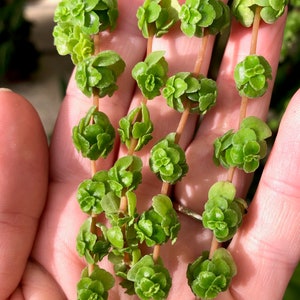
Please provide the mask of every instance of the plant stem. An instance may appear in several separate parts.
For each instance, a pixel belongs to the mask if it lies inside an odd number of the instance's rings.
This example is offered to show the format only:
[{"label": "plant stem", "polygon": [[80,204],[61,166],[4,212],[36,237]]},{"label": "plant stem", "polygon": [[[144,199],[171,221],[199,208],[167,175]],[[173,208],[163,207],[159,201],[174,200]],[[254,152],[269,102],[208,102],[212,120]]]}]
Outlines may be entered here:
[{"label": "plant stem", "polygon": [[178,125],[177,130],[176,128],[175,143],[177,143],[178,144],[184,129],[187,122],[189,116],[190,106],[187,101],[187,103],[184,111],[181,115],[181,118]]},{"label": "plant stem", "polygon": [[262,7],[258,6],[257,5],[255,12],[255,14],[252,29],[252,37],[250,49],[250,54],[255,54],[256,52],[257,42],[259,29],[261,17],[260,18],[260,14]]},{"label": "plant stem", "polygon": [[201,71],[202,65],[204,58],[208,42],[208,38],[209,36],[207,33],[206,35],[204,30],[204,36],[203,35],[201,45],[199,49],[199,50],[195,64],[193,73],[196,75],[199,75]]},{"label": "plant stem", "polygon": [[157,262],[158,259],[160,254],[160,244],[159,246],[158,244],[154,246],[153,253],[153,258],[154,262]]},{"label": "plant stem", "polygon": [[214,235],[213,234],[212,242],[211,240],[211,245],[209,254],[209,258],[211,259],[215,251],[216,250],[218,249],[220,244],[219,243]]},{"label": "plant stem", "polygon": [[[94,214],[90,217],[92,218],[91,221],[90,231],[92,234],[96,234],[97,229],[96,225],[97,221],[97,215],[94,215]],[[95,265],[92,263],[88,263],[88,274],[91,275],[94,269]]]}]

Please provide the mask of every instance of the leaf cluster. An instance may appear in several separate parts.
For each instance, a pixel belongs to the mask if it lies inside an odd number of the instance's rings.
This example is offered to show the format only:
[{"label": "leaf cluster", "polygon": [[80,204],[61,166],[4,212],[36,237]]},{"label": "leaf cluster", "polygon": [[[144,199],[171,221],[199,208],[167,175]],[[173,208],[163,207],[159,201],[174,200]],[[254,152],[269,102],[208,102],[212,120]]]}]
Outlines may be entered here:
[{"label": "leaf cluster", "polygon": [[188,166],[186,162],[185,153],[179,145],[175,141],[175,133],[171,133],[165,138],[164,138],[154,145],[150,153],[150,157],[149,161],[151,170],[163,181],[168,183],[173,184],[182,179],[186,174],[188,170]]},{"label": "leaf cluster", "polygon": [[160,194],[153,197],[152,202],[152,207],[146,211],[142,213],[139,219],[135,225],[137,236],[142,243],[144,240],[149,247],[153,246],[157,244],[161,244],[165,243],[170,239],[175,244],[180,227],[180,225],[177,214],[173,207],[172,202],[168,196]]},{"label": "leaf cluster", "polygon": [[211,107],[215,105],[217,96],[217,89],[216,82],[201,75],[196,78],[189,72],[180,72],[168,78],[168,79],[162,93],[167,102],[169,106],[180,112],[184,111],[187,104],[191,113],[205,114]]},{"label": "leaf cluster", "polygon": [[160,37],[168,32],[173,25],[177,22],[178,18],[178,13],[176,9],[173,5],[174,1],[168,0],[145,0],[143,5],[139,7],[136,14],[138,21],[138,26],[142,33],[145,38],[152,36]]},{"label": "leaf cluster", "polygon": [[261,7],[260,15],[262,19],[265,23],[271,24],[275,22],[284,12],[286,6],[288,2],[287,0],[233,0],[232,10],[233,14],[238,21],[245,26],[248,27],[252,26],[254,19],[255,11],[257,7]]},{"label": "leaf cluster", "polygon": [[117,4],[117,0],[76,0],[72,1],[66,0],[61,0],[56,8],[54,15],[54,20],[57,24],[53,31],[54,43],[60,56],[70,54],[74,65],[89,57],[94,51],[94,45],[92,41],[91,35],[98,33],[99,31],[103,31],[109,28],[112,30],[115,28],[118,15]]},{"label": "leaf cluster", "polygon": [[114,92],[118,89],[116,82],[118,77],[122,74],[125,68],[125,63],[119,55],[115,52],[111,50],[99,52],[96,56],[91,56],[81,61],[78,65],[76,69],[75,77],[77,84],[79,88],[86,96],[90,97],[96,88],[100,98],[107,95],[112,96]]},{"label": "leaf cluster", "polygon": [[203,252],[201,256],[188,266],[187,274],[188,282],[193,292],[197,297],[207,299],[215,298],[220,292],[225,291],[228,287],[230,283],[232,278],[236,275],[236,266],[232,257],[230,253],[226,249],[222,248],[218,248],[214,253],[211,259],[208,258],[209,254],[207,251]]},{"label": "leaf cluster", "polygon": [[89,275],[86,267],[81,274],[81,278],[77,285],[77,300],[103,300],[108,299],[108,290],[114,286],[114,279],[112,275],[108,272],[102,269],[95,265],[94,269],[91,275]]},{"label": "leaf cluster", "polygon": [[152,139],[153,125],[151,121],[149,111],[147,107],[143,102],[141,105],[135,108],[119,121],[119,126],[118,133],[119,131],[121,141],[126,145],[129,150],[131,147],[131,143],[135,140],[137,145],[134,147],[134,151],[138,151],[144,146]]},{"label": "leaf cluster", "polygon": [[110,122],[108,117],[102,112],[98,111],[96,107],[92,106],[87,113],[85,117],[80,120],[78,125],[73,128],[72,136],[73,142],[77,150],[81,153],[83,157],[86,157],[92,160],[96,160],[100,157],[106,157],[112,149],[114,144],[115,132],[113,127]]},{"label": "leaf cluster", "polygon": [[230,25],[230,11],[229,7],[219,0],[186,0],[184,4],[181,7],[179,14],[179,18],[181,22],[181,29],[183,33],[190,37],[194,36],[201,37],[205,34],[204,30],[210,34],[214,35],[221,32]]},{"label": "leaf cluster", "polygon": [[165,51],[154,51],[146,57],[146,59],[142,62],[137,63],[134,67],[132,71],[132,77],[136,80],[139,87],[143,95],[149,100],[150,100],[159,95],[160,95],[160,90],[164,85],[167,79],[168,65],[164,57]]},{"label": "leaf cluster", "polygon": [[246,207],[246,203],[244,200],[235,197],[236,193],[236,190],[233,184],[229,182],[220,181],[211,186],[208,195],[208,200],[205,205],[204,210],[202,217],[203,226],[208,229],[212,230],[216,238],[219,242],[223,242],[227,241],[232,238],[241,224],[243,215]]},{"label": "leaf cluster", "polygon": [[167,269],[163,265],[161,260],[155,263],[151,255],[145,255],[130,269],[127,276],[128,280],[134,282],[134,289],[139,298],[143,300],[148,300],[152,299],[157,300],[166,299],[170,289],[171,285],[171,278],[169,273]]},{"label": "leaf cluster", "polygon": [[256,55],[247,55],[245,59],[237,64],[234,70],[234,79],[238,90],[241,96],[245,96],[249,98],[256,98],[262,96],[266,91],[268,87],[267,79],[272,79],[272,70],[270,65],[266,59],[262,56]]},{"label": "leaf cluster", "polygon": [[271,136],[271,131],[267,124],[257,117],[251,116],[244,119],[241,124],[240,129],[236,132],[230,130],[221,137],[216,139],[214,143],[214,160],[217,165],[221,164],[224,168],[237,167],[244,170],[247,174],[253,172],[258,168],[260,160],[266,156],[267,150],[267,145],[265,139]]}]

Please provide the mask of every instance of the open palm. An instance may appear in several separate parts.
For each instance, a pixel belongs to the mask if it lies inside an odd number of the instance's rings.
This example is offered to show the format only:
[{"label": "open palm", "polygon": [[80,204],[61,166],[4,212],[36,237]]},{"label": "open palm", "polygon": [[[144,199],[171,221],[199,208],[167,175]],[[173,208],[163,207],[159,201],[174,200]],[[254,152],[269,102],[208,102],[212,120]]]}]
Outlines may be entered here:
[{"label": "open palm", "polygon": [[[0,96],[1,107],[0,114],[0,192],[0,299],[76,299],[76,284],[85,265],[76,252],[76,237],[80,226],[87,217],[81,211],[76,200],[77,187],[82,180],[90,177],[90,163],[76,152],[71,139],[71,131],[91,106],[91,100],[84,97],[71,79],[57,122],[49,150],[39,117],[29,103],[20,96],[8,91],[1,91]],[[299,220],[300,172],[298,167],[300,160],[299,110],[300,96],[299,91],[294,97],[285,116],[257,192],[241,227],[229,246],[238,268],[238,275],[233,280],[230,290],[220,295],[221,299],[281,299],[289,279],[300,257],[300,224]],[[230,38],[224,54],[217,81],[219,88],[217,104],[205,117],[197,134],[193,137],[197,119],[191,116],[180,143],[186,150],[190,173],[172,189],[176,201],[200,213],[206,200],[208,188],[218,180],[226,179],[226,172],[212,163],[212,142],[216,137],[237,126],[240,102],[232,77],[234,66],[249,53],[251,31],[233,22]],[[124,1],[119,1],[120,11],[119,26],[112,36],[104,35],[101,40],[101,49],[114,49],[126,62],[127,68],[119,80],[119,88],[113,97],[100,100],[100,109],[110,116],[113,125],[117,128],[118,120],[140,101],[140,95],[131,76],[131,68],[145,57],[146,42],[137,29],[135,13],[142,1]],[[186,266],[210,246],[211,234],[201,227],[201,223],[180,214],[181,230],[175,246],[166,245],[162,247],[161,255],[173,278],[169,299],[195,299],[186,282]],[[201,40],[183,36],[177,27],[167,37],[154,40],[153,50],[166,50],[170,74],[180,71],[192,71]],[[147,166],[149,149],[155,141],[176,129],[180,115],[166,106],[163,99],[159,97],[148,103],[155,128],[153,141],[142,152],[143,159]],[[257,52],[268,60],[275,72],[277,66],[284,23],[284,16],[274,26],[262,25],[260,31]],[[160,192],[161,184],[146,168],[143,173],[143,182],[138,191],[139,210],[147,207],[152,196]],[[264,96],[250,102],[248,114],[266,118],[271,94],[271,88]],[[98,161],[98,169],[108,169],[117,158],[125,154],[125,150],[120,145],[107,159]],[[234,180],[240,196],[245,195],[250,179],[237,171]],[[118,284],[110,293],[109,299],[131,299]],[[211,38],[201,72],[206,73],[210,60],[213,38]],[[111,265],[104,260],[100,265],[111,271]]]}]

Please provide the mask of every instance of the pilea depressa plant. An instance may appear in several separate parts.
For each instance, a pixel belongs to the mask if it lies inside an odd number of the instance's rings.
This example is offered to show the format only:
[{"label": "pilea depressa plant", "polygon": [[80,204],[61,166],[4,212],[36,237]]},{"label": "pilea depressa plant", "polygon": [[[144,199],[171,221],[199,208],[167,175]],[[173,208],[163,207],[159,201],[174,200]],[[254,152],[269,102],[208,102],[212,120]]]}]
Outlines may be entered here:
[{"label": "pilea depressa plant", "polygon": [[[239,22],[244,31],[251,32],[251,41],[248,46],[248,53],[238,61],[232,74],[235,85],[239,116],[233,126],[222,132],[200,148],[199,152],[209,152],[216,172],[222,174],[209,183],[205,197],[207,201],[204,206],[195,206],[195,210],[202,211],[201,222],[195,221],[199,230],[198,236],[210,231],[210,241],[204,244],[191,261],[185,262],[186,280],[180,283],[188,285],[196,298],[212,299],[229,288],[232,278],[238,274],[238,268],[227,246],[240,227],[247,209],[247,203],[240,195],[239,177],[244,178],[255,171],[267,153],[266,139],[271,136],[271,131],[260,115],[248,114],[251,101],[258,101],[269,89],[269,83],[275,74],[268,60],[257,51],[257,47],[260,24],[267,23],[270,27],[284,12],[287,1],[247,1],[235,0],[230,7],[220,0],[188,0],[184,2],[175,0],[147,0],[139,4],[133,19],[119,13],[118,0],[62,0],[57,7],[54,18],[56,24],[53,31],[54,41],[60,55],[70,55],[75,67],[75,78],[79,89],[90,101],[90,108],[72,129],[72,139],[75,147],[82,159],[90,161],[90,176],[79,183],[75,199],[86,218],[79,230],[76,241],[76,250],[85,263],[77,288],[77,300],[108,299],[110,291],[115,285],[121,285],[124,294],[135,295],[140,299],[167,299],[173,283],[178,281],[167,267],[168,255],[179,255],[176,245],[180,236],[182,213],[194,217],[194,212],[183,206],[174,196],[174,190],[179,182],[184,186],[185,178],[193,167],[187,156],[187,139],[192,139],[196,132],[190,132],[190,122],[200,131],[217,106],[222,95],[217,81],[208,77],[208,65],[207,56],[216,37],[229,32],[231,22]],[[146,41],[146,52],[137,62],[127,61],[114,49],[114,34],[127,23],[136,22],[140,41]],[[117,120],[105,114],[105,105],[119,92],[118,87],[120,80],[124,80],[124,74],[134,80],[139,91],[127,113]],[[174,71],[173,62],[169,60],[172,47],[157,49],[156,41],[168,39],[174,42],[183,38],[198,47],[197,55],[192,62],[193,69],[183,67]],[[153,103],[157,101],[175,116],[174,129],[169,132],[163,130],[164,117],[155,120],[151,118]],[[153,173],[152,182],[160,182],[160,191],[155,188],[143,192],[144,174]],[[114,155],[116,159],[110,167],[98,169],[98,163]],[[226,124],[233,108],[227,103],[227,115],[222,115]],[[120,144],[122,148],[117,156],[113,149]],[[121,94],[115,108],[123,104]],[[112,49],[107,48],[109,38]],[[199,160],[193,164],[206,163]],[[197,185],[208,184],[197,181]],[[102,266],[111,264],[108,269]],[[128,2],[121,5],[132,5]]]}]

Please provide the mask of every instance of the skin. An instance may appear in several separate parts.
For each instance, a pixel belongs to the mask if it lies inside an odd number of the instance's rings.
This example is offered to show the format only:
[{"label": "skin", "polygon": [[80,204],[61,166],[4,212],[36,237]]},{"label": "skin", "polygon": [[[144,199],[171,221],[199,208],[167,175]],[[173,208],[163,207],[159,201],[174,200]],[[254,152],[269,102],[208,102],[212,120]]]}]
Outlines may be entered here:
[{"label": "skin", "polygon": [[[0,148],[0,189],[2,197],[0,203],[0,300],[43,299],[76,299],[76,285],[85,262],[77,256],[75,242],[79,227],[87,217],[81,212],[75,197],[78,184],[90,176],[90,164],[77,153],[71,141],[71,129],[90,107],[91,101],[82,95],[71,78],[67,93],[58,117],[50,147],[47,143],[41,122],[34,108],[21,96],[6,90],[0,91],[0,144],[5,146]],[[229,291],[221,294],[217,299],[281,299],[292,273],[300,258],[300,225],[299,221],[300,201],[300,146],[299,128],[300,124],[300,90],[292,99],[281,123],[280,130],[264,171],[255,196],[241,227],[228,247],[237,264],[238,274],[233,280]],[[231,128],[237,128],[240,102],[232,77],[234,66],[248,54],[252,31],[234,22],[229,42],[225,51],[217,81],[219,86],[218,103],[205,117],[194,139],[192,139],[196,119],[192,115],[179,143],[185,148],[190,169],[188,175],[172,189],[173,197],[181,203],[201,214],[208,189],[216,180],[226,180],[227,172],[217,167],[211,161],[213,140]],[[103,35],[101,49],[112,49],[118,52],[128,64],[126,70],[119,81],[119,89],[112,98],[100,100],[100,109],[112,117],[112,123],[116,126],[119,119],[141,100],[130,73],[134,64],[143,59],[147,46],[136,26],[135,12],[141,1],[131,1],[131,5],[119,0],[121,26],[114,33],[113,37]],[[182,226],[177,242],[173,247],[168,244],[161,248],[161,255],[173,278],[173,285],[168,299],[195,299],[185,280],[186,265],[210,247],[211,234],[201,228],[201,223],[180,214]],[[193,71],[193,66],[200,43],[200,39],[183,37],[177,27],[166,37],[154,41],[153,50],[165,48],[170,66],[170,75],[179,70]],[[271,65],[275,76],[285,18],[281,17],[274,25],[260,24],[257,52],[265,57]],[[180,116],[165,105],[160,97],[148,103],[155,126],[154,141],[175,130]],[[139,197],[145,199],[138,210],[148,207],[152,196],[160,192],[161,184],[146,168],[143,173],[143,184],[138,190]],[[250,101],[247,114],[266,118],[273,83],[271,80],[268,91],[262,98]],[[238,196],[244,196],[251,180],[241,172],[235,172],[234,181]],[[98,169],[108,169],[118,157],[126,153],[125,149],[116,145],[116,149],[105,161],[99,160]],[[110,299],[132,299],[117,285],[110,293]],[[206,73],[210,58],[213,39],[211,37],[201,73]],[[148,161],[147,153],[154,142],[153,141],[141,152],[144,162]],[[100,265],[111,271],[111,265],[104,260]]]}]

